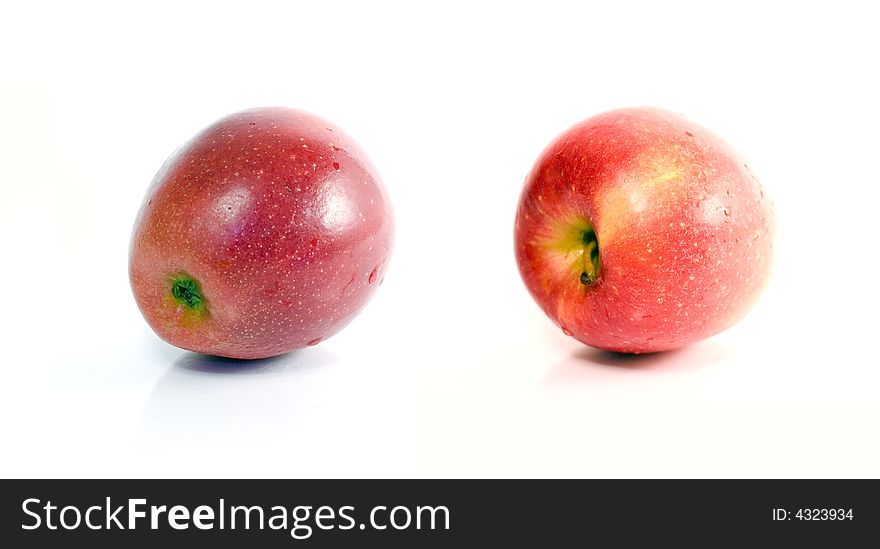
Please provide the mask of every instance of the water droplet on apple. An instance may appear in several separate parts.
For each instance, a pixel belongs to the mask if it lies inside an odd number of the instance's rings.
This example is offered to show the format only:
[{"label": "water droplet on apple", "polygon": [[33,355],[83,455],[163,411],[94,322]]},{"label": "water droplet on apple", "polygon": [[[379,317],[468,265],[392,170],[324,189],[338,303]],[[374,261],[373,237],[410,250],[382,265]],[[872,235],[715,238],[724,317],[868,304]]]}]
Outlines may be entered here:
[{"label": "water droplet on apple", "polygon": [[562,332],[567,336],[573,336],[573,333],[565,327],[563,325],[562,330]]},{"label": "water droplet on apple", "polygon": [[723,214],[726,216],[730,216],[731,213],[729,209],[727,208],[723,208]]},{"label": "water droplet on apple", "polygon": [[309,346],[314,346],[318,344],[322,339],[321,337],[313,339],[306,344]]},{"label": "water droplet on apple", "polygon": [[373,284],[377,280],[378,274],[378,266],[373,269],[368,278],[368,280],[369,284]]}]

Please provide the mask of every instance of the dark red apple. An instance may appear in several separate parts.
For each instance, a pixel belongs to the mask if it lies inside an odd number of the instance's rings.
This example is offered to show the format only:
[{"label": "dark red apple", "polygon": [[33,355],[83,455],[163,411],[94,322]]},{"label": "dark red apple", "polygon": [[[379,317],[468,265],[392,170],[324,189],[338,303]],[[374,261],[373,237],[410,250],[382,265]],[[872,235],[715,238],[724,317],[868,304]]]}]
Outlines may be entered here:
[{"label": "dark red apple", "polygon": [[160,170],[149,189],[136,220],[131,243],[129,269],[131,285],[140,310],[153,330],[165,341],[185,349],[218,356],[249,359],[273,356],[325,340],[349,323],[369,299],[385,275],[392,244],[393,222],[390,202],[371,162],[357,144],[334,125],[304,112],[280,108],[258,108],[231,115],[205,129],[175,153]]},{"label": "dark red apple", "polygon": [[774,220],[771,202],[747,165],[717,136],[679,115],[659,109],[635,108],[608,112],[579,123],[555,139],[542,154],[525,182],[516,217],[515,252],[522,279],[541,308],[564,332],[589,345],[613,351],[639,353],[674,349],[711,336],[733,325],[751,309],[767,283],[772,261]]}]

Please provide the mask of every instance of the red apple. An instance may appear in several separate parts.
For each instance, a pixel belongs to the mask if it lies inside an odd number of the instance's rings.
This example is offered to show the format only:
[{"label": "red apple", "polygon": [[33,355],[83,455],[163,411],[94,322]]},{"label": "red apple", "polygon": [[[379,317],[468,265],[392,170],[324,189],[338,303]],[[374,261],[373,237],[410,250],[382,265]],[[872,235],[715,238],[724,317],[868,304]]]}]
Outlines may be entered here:
[{"label": "red apple", "polygon": [[245,359],[269,357],[323,341],[348,324],[365,305],[385,275],[392,243],[393,227],[391,205],[371,162],[357,144],[334,125],[304,112],[280,108],[258,108],[231,115],[206,128],[175,153],[160,170],[149,189],[136,220],[131,243],[129,269],[131,285],[140,310],[151,327],[163,340],[182,348],[206,354]]},{"label": "red apple", "polygon": [[538,305],[564,332],[589,345],[618,352],[640,353],[674,349],[711,336],[733,325],[751,309],[767,283],[772,261],[774,220],[771,202],[748,166],[718,136],[674,113],[652,108],[632,108],[604,113],[579,123],[555,139],[541,155],[526,180],[516,215],[515,254],[522,278]]}]

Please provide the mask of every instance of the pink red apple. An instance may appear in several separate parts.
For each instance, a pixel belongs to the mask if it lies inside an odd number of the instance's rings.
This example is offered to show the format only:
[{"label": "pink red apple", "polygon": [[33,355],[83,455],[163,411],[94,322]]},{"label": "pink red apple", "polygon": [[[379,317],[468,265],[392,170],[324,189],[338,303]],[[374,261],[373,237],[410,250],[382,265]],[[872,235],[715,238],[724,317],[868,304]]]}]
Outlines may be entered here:
[{"label": "pink red apple", "polygon": [[347,325],[365,305],[385,275],[392,244],[393,221],[390,203],[373,165],[357,144],[337,127],[308,113],[280,108],[258,108],[231,115],[203,130],[168,159],[150,186],[135,223],[131,244],[129,268],[131,285],[139,307],[150,326],[163,340],[182,348],[212,355],[249,359],[273,356],[323,341]]},{"label": "pink red apple", "polygon": [[591,346],[614,351],[636,353],[674,349],[708,337],[733,325],[751,309],[768,281],[773,251],[774,217],[771,202],[745,162],[719,137],[677,114],[658,109],[636,108],[606,112],[577,124],[555,139],[543,152],[525,182],[516,216],[515,252],[522,279],[541,308],[565,333]]}]

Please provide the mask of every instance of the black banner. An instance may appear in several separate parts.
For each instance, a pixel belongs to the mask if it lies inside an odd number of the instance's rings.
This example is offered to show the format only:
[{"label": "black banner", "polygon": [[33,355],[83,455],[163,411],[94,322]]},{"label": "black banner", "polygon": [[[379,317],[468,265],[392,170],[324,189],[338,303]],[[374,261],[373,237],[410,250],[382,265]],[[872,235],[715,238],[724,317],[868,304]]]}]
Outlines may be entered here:
[{"label": "black banner", "polygon": [[2,480],[2,540],[5,547],[52,547],[59,546],[112,547],[152,546],[177,547],[317,547],[364,546],[399,547],[448,547],[458,544],[486,543],[555,548],[559,544],[628,546],[637,543],[670,543],[707,547],[738,542],[759,546],[807,541],[841,547],[880,541],[880,481],[816,480],[282,480]]}]

